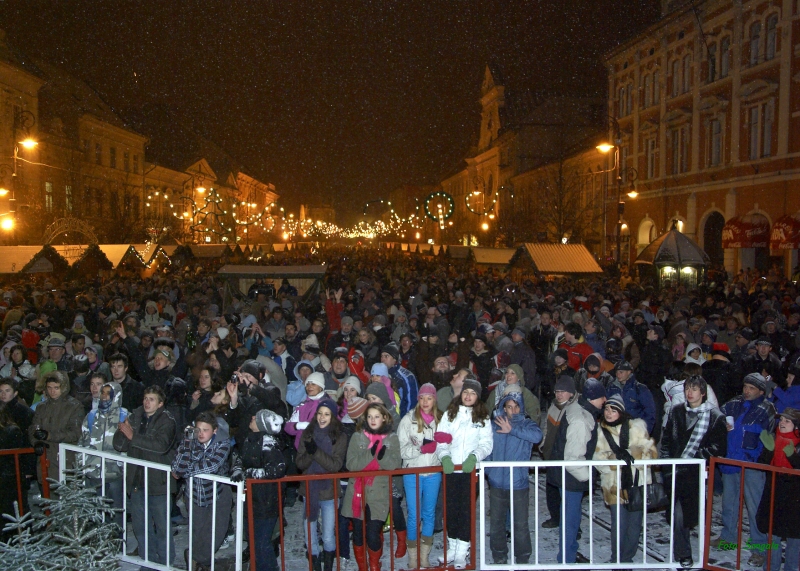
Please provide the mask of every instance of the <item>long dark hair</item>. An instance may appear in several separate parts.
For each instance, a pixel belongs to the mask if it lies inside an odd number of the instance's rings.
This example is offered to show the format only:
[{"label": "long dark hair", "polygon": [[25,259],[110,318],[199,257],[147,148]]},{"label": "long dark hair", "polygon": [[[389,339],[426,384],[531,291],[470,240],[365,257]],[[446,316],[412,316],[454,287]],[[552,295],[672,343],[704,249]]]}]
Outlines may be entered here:
[{"label": "long dark hair", "polygon": [[[484,402],[479,399],[476,402],[472,407],[472,423],[479,423],[484,427],[484,423],[490,416],[489,411]],[[455,418],[461,405],[463,404],[461,398],[463,392],[452,400],[447,410],[447,416],[449,421],[452,422]]]},{"label": "long dark hair", "polygon": [[[335,414],[331,414],[331,419],[329,431],[330,438],[332,443],[336,441],[338,437],[342,432],[342,424]],[[316,431],[319,427],[317,419],[317,415],[316,411],[310,422],[308,427],[304,430],[302,438],[307,442],[313,439]],[[319,408],[318,406],[317,412],[318,412]]]}]

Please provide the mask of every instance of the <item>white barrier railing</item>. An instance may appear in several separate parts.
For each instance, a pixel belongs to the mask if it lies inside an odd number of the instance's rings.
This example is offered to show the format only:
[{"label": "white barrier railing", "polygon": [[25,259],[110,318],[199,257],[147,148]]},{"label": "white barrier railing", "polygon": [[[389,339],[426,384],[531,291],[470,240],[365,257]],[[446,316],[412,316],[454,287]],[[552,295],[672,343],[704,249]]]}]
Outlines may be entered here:
[{"label": "white barrier railing", "polygon": [[[618,460],[603,461],[562,461],[520,462],[486,461],[479,464],[479,490],[485,490],[487,468],[517,468],[527,471],[533,468],[536,485],[531,486],[534,491],[534,525],[530,530],[535,541],[533,548],[533,563],[515,563],[514,542],[514,525],[510,526],[511,537],[507,564],[491,563],[491,554],[486,545],[488,507],[485,493],[480,494],[478,520],[480,524],[479,532],[480,554],[480,569],[493,570],[506,570],[512,565],[514,569],[523,570],[556,569],[562,568],[577,569],[646,569],[682,568],[681,564],[673,559],[675,486],[678,477],[671,477],[671,490],[666,490],[670,500],[669,537],[669,553],[667,561],[648,561],[647,494],[644,487],[645,508],[641,538],[643,556],[640,562],[620,563],[620,517],[616,517],[616,562],[609,563],[595,561],[594,545],[594,483],[596,479],[592,468],[598,466],[625,466],[625,462]],[[538,486],[540,469],[561,469],[561,482],[565,482],[566,467],[590,467],[588,484],[589,488],[589,548],[588,563],[558,563],[552,560],[540,562],[539,490]],[[656,467],[671,466],[673,474],[677,465],[696,465],[699,473],[699,489],[698,496],[699,508],[698,555],[692,559],[696,562],[701,562],[705,547],[706,461],[702,459],[654,459],[650,460],[636,460],[633,467]],[[565,526],[561,526],[561,561],[566,559]],[[566,522],[566,502],[563,493],[561,499],[561,521]],[[514,522],[514,501],[509,501],[510,521]],[[617,490],[621,489],[621,471],[616,469]],[[512,491],[514,470],[508,471]],[[618,504],[611,509],[625,509],[624,505]],[[606,508],[601,498],[600,503]],[[659,512],[657,517],[664,517]]]},{"label": "white barrier railing", "polygon": [[[170,493],[166,494],[165,502],[167,561],[163,564],[150,560],[149,529],[150,514],[149,489],[150,469],[165,472],[168,489],[175,488],[169,485],[173,481],[171,465],[131,458],[123,454],[100,451],[61,443],[59,447],[59,481],[64,481],[64,470],[76,467],[86,466],[86,457],[94,457],[102,459],[99,465],[101,467],[100,488],[105,496],[107,480],[106,476],[107,460],[121,464],[122,472],[122,501],[123,545],[119,560],[138,565],[145,563],[148,567],[165,571],[171,571],[184,568],[177,567],[171,559],[171,543],[173,539],[171,515],[172,498]],[[227,477],[208,474],[201,474],[189,478],[187,483],[189,494],[187,500],[189,545],[188,560],[193,561],[193,541],[194,477],[231,486],[236,489],[235,500],[236,513],[235,520],[235,571],[243,571],[242,558],[244,535],[244,512],[245,490],[244,482],[233,482]],[[127,556],[127,528],[125,524],[128,512],[128,498],[126,486],[128,470],[133,467],[143,467],[144,487],[144,512],[145,530],[142,544],[138,546],[139,557]],[[217,496],[217,485],[213,485],[212,522],[210,548],[211,571],[215,571],[215,551]],[[75,455],[75,463],[67,464],[67,452]]]}]

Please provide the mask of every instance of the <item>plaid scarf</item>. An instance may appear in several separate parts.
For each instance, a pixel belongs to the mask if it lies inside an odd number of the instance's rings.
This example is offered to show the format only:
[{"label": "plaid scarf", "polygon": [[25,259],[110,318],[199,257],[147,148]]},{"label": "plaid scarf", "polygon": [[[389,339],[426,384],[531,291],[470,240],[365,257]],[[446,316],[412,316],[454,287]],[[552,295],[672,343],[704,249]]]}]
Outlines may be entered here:
[{"label": "plaid scarf", "polygon": [[687,427],[694,419],[694,425],[692,434],[683,451],[681,458],[688,459],[695,458],[701,442],[708,430],[710,423],[710,411],[714,408],[712,404],[707,401],[695,409],[691,408],[688,403],[684,403],[687,413]]}]

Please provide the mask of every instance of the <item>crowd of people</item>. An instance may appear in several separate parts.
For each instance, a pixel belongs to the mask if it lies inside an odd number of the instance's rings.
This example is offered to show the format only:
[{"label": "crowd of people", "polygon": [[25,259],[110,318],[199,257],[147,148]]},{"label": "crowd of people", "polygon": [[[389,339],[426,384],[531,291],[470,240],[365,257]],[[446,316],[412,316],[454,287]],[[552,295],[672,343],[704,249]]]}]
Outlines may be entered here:
[{"label": "crowd of people", "polygon": [[[128,468],[126,479],[116,461],[66,459],[119,508],[125,495],[140,558],[159,563],[176,560],[167,522],[186,524],[180,508],[192,503],[192,569],[205,570],[233,533],[231,485],[193,476],[211,474],[243,479],[278,480],[287,475],[332,475],[302,484],[256,483],[251,497],[256,543],[247,549],[259,570],[277,570],[276,527],[283,511],[302,497],[306,545],[315,571],[334,569],[337,551],[347,569],[379,571],[386,530],[395,534],[395,559],[407,558],[407,568],[429,567],[434,534],[442,528],[442,509],[446,509],[447,565],[467,566],[476,514],[470,507],[470,475],[483,461],[578,460],[623,460],[625,468],[598,467],[600,487],[612,521],[612,562],[633,562],[644,521],[640,488],[655,481],[656,474],[635,461],[659,458],[723,458],[800,469],[800,335],[800,300],[795,282],[743,274],[696,288],[644,286],[628,276],[548,281],[533,277],[516,281],[498,271],[476,272],[465,263],[380,250],[335,248],[291,255],[293,263],[327,262],[323,287],[300,293],[287,279],[278,286],[257,280],[241,298],[226,297],[223,280],[205,271],[69,283],[6,283],[2,291],[3,343],[0,358],[0,448],[31,446],[50,461],[47,475],[37,462],[24,458],[25,485],[58,475],[60,442],[163,464],[168,470]],[[800,554],[800,481],[796,475],[778,474],[774,484],[760,469],[721,467],[723,529],[711,544],[720,549],[737,540],[741,486],[750,525],[750,564],[780,571],[782,540],[787,570],[796,571]],[[487,466],[491,520],[490,548],[494,563],[509,563],[509,537],[514,537],[515,564],[527,563],[533,551],[528,515],[530,485],[528,469]],[[589,490],[590,466],[586,464],[546,472],[547,528],[559,528],[559,562],[580,562],[581,506]],[[694,566],[689,531],[698,524],[700,477],[695,465],[662,471],[668,494],[675,479],[673,554],[685,569]],[[17,490],[0,488],[0,511],[10,512]],[[420,468],[420,475],[374,475],[401,468]],[[0,459],[0,477],[13,475],[13,466]],[[364,473],[334,481],[333,474]]]}]

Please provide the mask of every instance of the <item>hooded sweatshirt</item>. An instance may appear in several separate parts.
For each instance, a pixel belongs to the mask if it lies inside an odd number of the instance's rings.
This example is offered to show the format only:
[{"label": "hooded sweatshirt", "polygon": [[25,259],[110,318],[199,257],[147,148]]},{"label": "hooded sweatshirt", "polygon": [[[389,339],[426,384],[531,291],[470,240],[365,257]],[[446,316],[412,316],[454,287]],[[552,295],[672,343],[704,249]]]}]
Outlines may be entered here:
[{"label": "hooded sweatshirt", "polygon": [[[100,401],[97,407],[89,412],[83,420],[80,439],[77,445],[99,451],[115,452],[113,441],[114,435],[117,430],[119,423],[124,422],[128,415],[128,411],[121,406],[122,394],[122,387],[116,381],[103,384],[103,391],[108,386],[111,390],[111,399],[107,401]],[[101,480],[101,461],[99,457],[87,455],[83,468],[86,475],[91,478]],[[105,468],[106,472],[106,479],[116,479],[122,477],[122,469],[120,463],[107,459]]]}]

